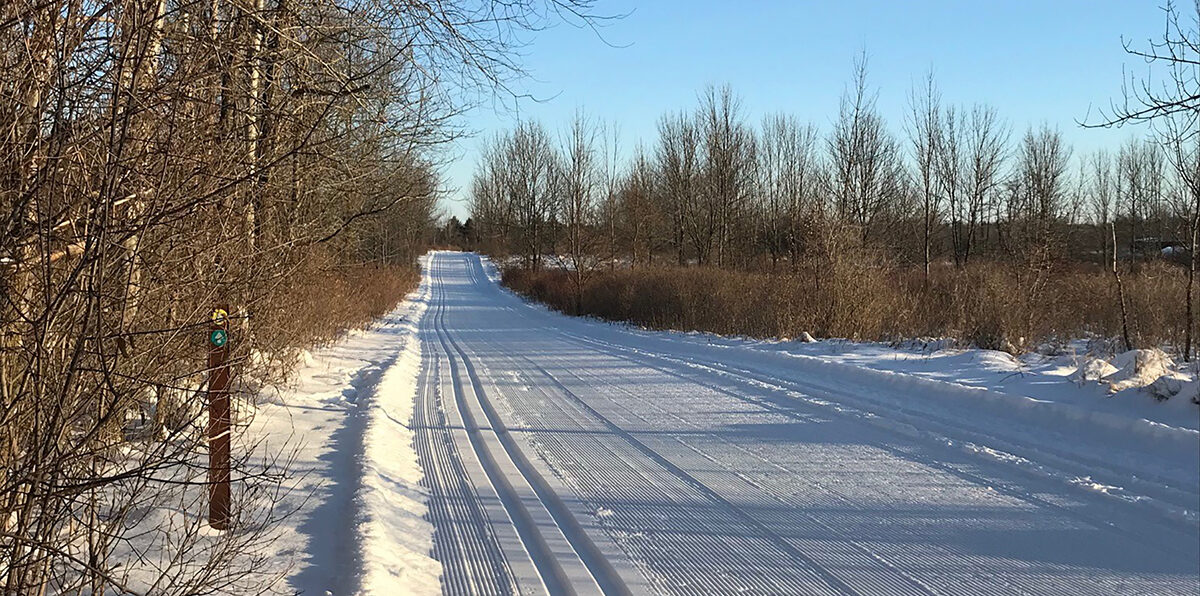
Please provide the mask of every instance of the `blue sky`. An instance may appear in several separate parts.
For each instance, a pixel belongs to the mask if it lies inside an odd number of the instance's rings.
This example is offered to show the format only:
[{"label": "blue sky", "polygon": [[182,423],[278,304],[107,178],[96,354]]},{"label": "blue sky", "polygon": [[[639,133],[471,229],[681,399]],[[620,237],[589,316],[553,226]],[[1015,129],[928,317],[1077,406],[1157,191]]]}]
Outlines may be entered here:
[{"label": "blue sky", "polygon": [[665,112],[693,108],[704,85],[729,83],[741,98],[748,119],[756,124],[764,114],[785,110],[828,131],[857,54],[864,49],[869,56],[870,82],[879,92],[879,106],[894,134],[902,136],[907,91],[932,67],[946,104],[989,103],[1019,131],[1044,122],[1061,129],[1078,155],[1144,132],[1138,129],[1110,130],[1079,129],[1075,122],[1119,95],[1123,67],[1134,73],[1145,73],[1146,65],[1122,52],[1121,36],[1139,45],[1162,32],[1164,21],[1158,0],[1029,0],[983,1],[920,0],[891,2],[858,0],[794,1],[662,1],[597,0],[599,12],[629,15],[601,26],[602,39],[590,30],[561,25],[533,35],[522,60],[532,76],[515,87],[545,101],[521,101],[506,109],[489,100],[467,114],[462,123],[476,135],[459,141],[451,150],[442,176],[451,190],[443,205],[447,214],[467,215],[466,194],[482,140],[524,118],[538,119],[556,132],[564,127],[577,109],[619,127],[623,151],[630,154],[637,143],[653,144],[657,119]]}]

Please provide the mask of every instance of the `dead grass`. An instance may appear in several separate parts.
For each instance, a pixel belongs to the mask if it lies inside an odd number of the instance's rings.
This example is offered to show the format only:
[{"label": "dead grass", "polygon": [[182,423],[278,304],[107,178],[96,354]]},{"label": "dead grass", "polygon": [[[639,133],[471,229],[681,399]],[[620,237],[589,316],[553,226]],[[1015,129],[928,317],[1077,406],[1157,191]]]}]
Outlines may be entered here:
[{"label": "dead grass", "polygon": [[[1015,352],[1079,338],[1108,339],[1120,334],[1120,318],[1112,277],[1101,269],[1078,265],[1061,265],[1046,269],[994,262],[974,264],[960,270],[948,265],[935,269],[927,286],[920,271],[880,264],[869,258],[808,263],[794,273],[778,274],[730,271],[701,267],[661,267],[595,272],[585,284],[581,312],[573,313],[572,285],[565,272],[553,270],[534,272],[516,267],[504,270],[503,281],[509,288],[566,313],[587,315],[659,329],[694,330],[755,337],[796,337],[802,333],[859,340],[894,341],[919,337],[951,337],[967,345]],[[1182,342],[1186,274],[1182,268],[1166,263],[1151,263],[1136,274],[1125,274],[1134,340],[1141,346],[1179,346]]]}]

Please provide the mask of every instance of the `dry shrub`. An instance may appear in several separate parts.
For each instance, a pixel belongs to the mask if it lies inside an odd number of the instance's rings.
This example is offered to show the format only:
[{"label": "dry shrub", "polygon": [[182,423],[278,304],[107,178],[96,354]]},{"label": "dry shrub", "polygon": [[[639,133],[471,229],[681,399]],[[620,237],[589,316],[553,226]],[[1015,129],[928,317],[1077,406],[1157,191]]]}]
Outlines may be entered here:
[{"label": "dry shrub", "polygon": [[419,282],[419,270],[413,267],[393,266],[359,266],[313,272],[303,284],[298,284],[289,295],[291,307],[281,319],[279,324],[296,329],[293,344],[308,345],[326,343],[336,339],[348,329],[359,328],[390,311]]},{"label": "dry shrub", "polygon": [[[707,331],[724,334],[759,337],[794,336],[804,331],[862,339],[887,336],[901,332],[895,313],[909,311],[912,301],[895,289],[895,281],[887,273],[887,268],[865,256],[806,264],[803,270],[785,275],[724,270],[708,267],[652,267],[633,270],[598,271],[589,276],[584,287],[581,313],[609,320],[625,321],[652,328]],[[535,271],[513,267],[503,271],[503,283],[522,294],[568,314],[574,310],[569,275],[560,269]]]},{"label": "dry shrub", "polygon": [[339,338],[348,330],[363,327],[393,309],[400,300],[417,285],[420,275],[416,265],[381,265],[335,266],[330,262],[313,259],[299,265],[281,286],[257,303],[261,306],[251,315],[248,331],[254,335],[254,345],[269,358],[260,370],[243,370],[260,382],[271,383],[284,381],[300,351],[309,347],[327,344]]},{"label": "dry shrub", "polygon": [[[585,283],[581,314],[658,329],[694,330],[755,337],[795,337],[806,331],[818,336],[885,341],[934,336],[955,338],[965,345],[1016,352],[1078,338],[1110,338],[1120,334],[1120,313],[1110,272],[1082,265],[1055,265],[1041,269],[1027,265],[983,261],[961,268],[945,265],[934,269],[928,283],[920,270],[893,265],[864,252],[856,257],[808,260],[791,272],[775,274],[722,270],[706,267],[661,267],[593,272]],[[1125,273],[1131,330],[1137,345],[1179,347],[1182,339],[1186,271],[1166,262],[1146,264],[1137,274]],[[568,314],[574,310],[569,276],[562,270],[505,269],[503,283],[518,292]]]},{"label": "dry shrub", "polygon": [[567,272],[562,270],[536,271],[524,268],[512,267],[505,269],[503,273],[505,283],[513,287],[520,287],[523,294],[537,301],[545,303],[565,312],[569,312],[572,299],[570,280]]},{"label": "dry shrub", "polygon": [[907,272],[905,284],[910,293],[920,298],[908,330],[919,329],[921,335],[953,337],[969,345],[990,349],[1016,351],[1027,339],[1035,336],[1041,318],[1054,318],[1041,294],[1046,287],[1047,273],[1024,267],[989,263],[973,265],[960,269],[949,267],[932,273],[928,285],[918,272]]}]

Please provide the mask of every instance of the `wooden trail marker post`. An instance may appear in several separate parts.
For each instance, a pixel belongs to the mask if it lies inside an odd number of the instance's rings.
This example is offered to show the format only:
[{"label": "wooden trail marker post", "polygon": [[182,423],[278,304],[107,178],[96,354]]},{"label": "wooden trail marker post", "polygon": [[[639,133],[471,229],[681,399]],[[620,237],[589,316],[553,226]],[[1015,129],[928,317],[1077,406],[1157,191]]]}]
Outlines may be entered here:
[{"label": "wooden trail marker post", "polygon": [[207,340],[209,349],[207,362],[209,372],[208,395],[208,418],[207,433],[209,444],[209,522],[211,527],[218,530],[228,530],[230,514],[230,428],[231,418],[229,384],[230,384],[228,318],[227,310],[217,307],[212,313]]}]

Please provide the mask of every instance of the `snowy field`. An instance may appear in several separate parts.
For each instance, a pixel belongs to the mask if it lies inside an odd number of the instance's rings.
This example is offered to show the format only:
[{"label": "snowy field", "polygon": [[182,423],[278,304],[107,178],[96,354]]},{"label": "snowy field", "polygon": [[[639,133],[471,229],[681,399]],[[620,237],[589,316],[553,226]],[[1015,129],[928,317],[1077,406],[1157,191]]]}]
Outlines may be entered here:
[{"label": "snowy field", "polygon": [[293,507],[273,558],[286,578],[281,593],[342,594],[660,593],[665,594],[1196,594],[1200,580],[1200,408],[1189,402],[1196,385],[1181,367],[1170,367],[1166,401],[1137,386],[1151,381],[1120,359],[1106,366],[1077,352],[1015,359],[1002,353],[834,342],[763,342],[695,334],[652,332],[563,316],[525,302],[498,286],[491,264],[472,254],[432,253],[420,289],[379,325],[311,356],[295,389],[260,411],[254,432],[302,440]]}]

